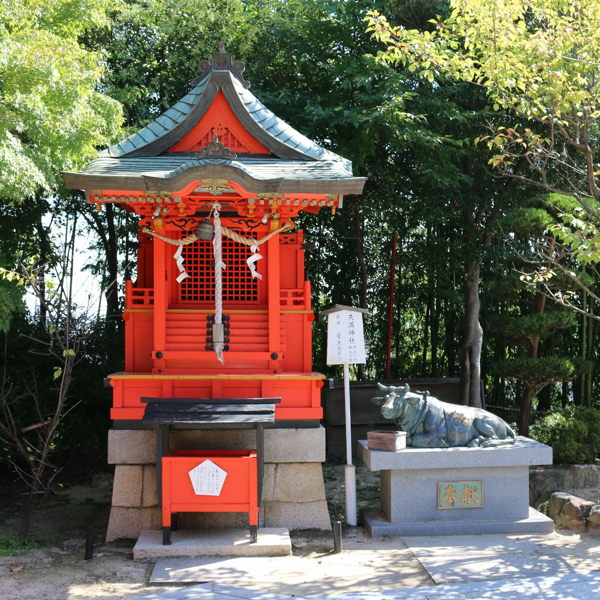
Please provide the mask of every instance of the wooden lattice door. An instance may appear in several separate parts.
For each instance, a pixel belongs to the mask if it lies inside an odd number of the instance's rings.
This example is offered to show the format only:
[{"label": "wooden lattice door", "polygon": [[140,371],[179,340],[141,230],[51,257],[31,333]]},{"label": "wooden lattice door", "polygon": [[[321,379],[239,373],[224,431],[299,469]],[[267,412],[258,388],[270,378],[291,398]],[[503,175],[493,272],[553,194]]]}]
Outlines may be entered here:
[{"label": "wooden lattice door", "polygon": [[[214,262],[212,241],[199,240],[193,243],[183,247],[182,254],[184,261],[184,266],[189,276],[179,284],[179,298],[181,303],[202,303],[207,302],[214,303],[215,299],[214,290],[215,283]],[[251,253],[249,247],[224,237],[222,244],[222,256],[227,268],[223,272],[223,303],[258,304],[258,280],[253,278],[246,262]]]}]

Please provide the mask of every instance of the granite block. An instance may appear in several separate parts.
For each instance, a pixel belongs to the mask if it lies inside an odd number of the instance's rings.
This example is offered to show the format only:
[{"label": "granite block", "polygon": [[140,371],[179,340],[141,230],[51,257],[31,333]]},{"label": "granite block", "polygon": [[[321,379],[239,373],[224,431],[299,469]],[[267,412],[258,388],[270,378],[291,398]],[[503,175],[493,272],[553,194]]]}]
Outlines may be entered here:
[{"label": "granite block", "polygon": [[403,541],[417,558],[426,557],[455,556],[455,557],[496,555],[503,554],[537,554],[541,552],[555,554],[554,550],[551,546],[541,545],[539,537],[509,537],[505,535],[494,535],[476,536],[464,535],[447,537],[437,536],[405,537]]},{"label": "granite block", "polygon": [[138,600],[192,600],[197,598],[206,597],[213,592],[214,583],[211,582],[170,591],[157,593],[138,598]]},{"label": "granite block", "polygon": [[494,556],[444,557],[420,557],[419,560],[426,569],[436,584],[445,584],[472,581],[489,581],[497,579],[508,579],[521,576],[532,577],[550,574],[558,575],[575,573],[574,568],[562,557],[552,554],[517,554],[510,553]]},{"label": "granite block", "polygon": [[[265,463],[296,463],[309,462],[320,463],[325,461],[325,428],[298,428],[264,429],[265,455]],[[254,429],[240,430],[174,430],[170,432],[170,449],[256,449],[256,434]],[[109,464],[154,464],[156,460],[156,435],[154,430],[109,430],[108,448]]]},{"label": "granite block", "polygon": [[143,468],[143,479],[142,502],[142,507],[158,506],[158,501],[156,485],[156,467],[152,465],[145,465]]},{"label": "granite block", "polygon": [[143,467],[140,465],[117,465],[115,468],[115,474],[112,498],[112,506],[123,507],[139,508],[142,504]]},{"label": "granite block", "polygon": [[317,428],[295,429],[265,429],[265,462],[270,463],[320,463],[326,461],[326,440],[325,429],[321,426]]},{"label": "granite block", "polygon": [[291,502],[298,503],[320,501],[326,500],[322,469],[321,463],[281,463],[266,465],[269,475],[265,477],[265,483],[263,499],[278,502]]},{"label": "granite block", "polygon": [[[381,472],[381,508],[391,522],[396,523],[499,520],[528,518],[529,510],[529,498],[528,467],[513,467],[443,469],[410,470],[385,470]],[[438,509],[438,482],[463,482],[466,481],[483,481],[483,507]]]},{"label": "granite block", "polygon": [[466,467],[501,467],[524,466],[552,464],[552,448],[530,439],[518,436],[516,444],[512,445],[493,448],[468,448],[464,447],[448,448],[409,448],[397,453],[377,451],[370,451],[365,440],[358,441],[360,456],[371,470],[389,470],[393,469],[414,470],[435,468],[444,469],[456,469]]},{"label": "granite block", "polygon": [[138,538],[142,531],[149,529],[161,530],[162,526],[162,520],[160,507],[140,508],[112,507],[106,537],[106,542],[110,542],[120,538],[126,538],[131,539]]},{"label": "granite block", "polygon": [[108,464],[156,464],[156,434],[154,430],[119,430],[111,429],[108,433]]}]

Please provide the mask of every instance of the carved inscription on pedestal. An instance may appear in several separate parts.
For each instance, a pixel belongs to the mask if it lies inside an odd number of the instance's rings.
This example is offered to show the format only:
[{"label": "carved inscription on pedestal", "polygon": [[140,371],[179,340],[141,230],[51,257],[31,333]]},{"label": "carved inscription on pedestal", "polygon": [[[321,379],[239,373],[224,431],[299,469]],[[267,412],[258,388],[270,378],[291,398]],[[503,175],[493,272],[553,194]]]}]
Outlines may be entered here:
[{"label": "carved inscription on pedestal", "polygon": [[207,459],[189,472],[190,479],[196,495],[215,496],[220,496],[225,480],[228,473],[211,461]]},{"label": "carved inscription on pedestal", "polygon": [[438,509],[482,508],[484,504],[484,488],[483,481],[457,481],[453,482],[438,482]]}]

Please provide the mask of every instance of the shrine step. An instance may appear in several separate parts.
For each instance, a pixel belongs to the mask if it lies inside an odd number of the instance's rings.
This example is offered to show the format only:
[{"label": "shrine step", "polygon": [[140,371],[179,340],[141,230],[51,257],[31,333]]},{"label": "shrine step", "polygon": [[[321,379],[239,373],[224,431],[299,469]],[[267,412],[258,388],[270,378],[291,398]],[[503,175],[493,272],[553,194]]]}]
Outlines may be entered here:
[{"label": "shrine step", "polygon": [[260,528],[258,532],[258,538],[257,543],[250,543],[249,529],[207,529],[183,530],[172,532],[172,545],[162,545],[162,531],[154,530],[147,530],[142,532],[133,550],[134,560],[141,560],[159,558],[229,556],[235,557],[242,556],[284,556],[291,555],[291,542],[288,529],[284,528]]}]

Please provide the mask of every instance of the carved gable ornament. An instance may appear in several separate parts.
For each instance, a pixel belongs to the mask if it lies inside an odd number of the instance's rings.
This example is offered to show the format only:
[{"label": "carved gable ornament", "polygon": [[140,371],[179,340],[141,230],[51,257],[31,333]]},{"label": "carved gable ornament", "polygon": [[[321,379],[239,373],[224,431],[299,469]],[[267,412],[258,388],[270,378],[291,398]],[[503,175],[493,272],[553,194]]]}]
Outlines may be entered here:
[{"label": "carved gable ornament", "polygon": [[203,60],[198,63],[198,68],[201,76],[192,82],[195,86],[201,81],[212,71],[230,71],[242,84],[247,90],[250,86],[250,82],[245,81],[242,74],[245,69],[245,64],[241,61],[232,62],[232,57],[230,53],[225,52],[223,40],[218,43],[219,48],[219,52],[212,54],[211,61]]},{"label": "carved gable ornament", "polygon": [[208,143],[206,148],[202,148],[200,152],[195,154],[196,159],[219,159],[234,160],[237,158],[237,154],[231,152],[229,148],[225,148],[223,143],[219,142],[217,134],[213,134],[213,141]]}]

